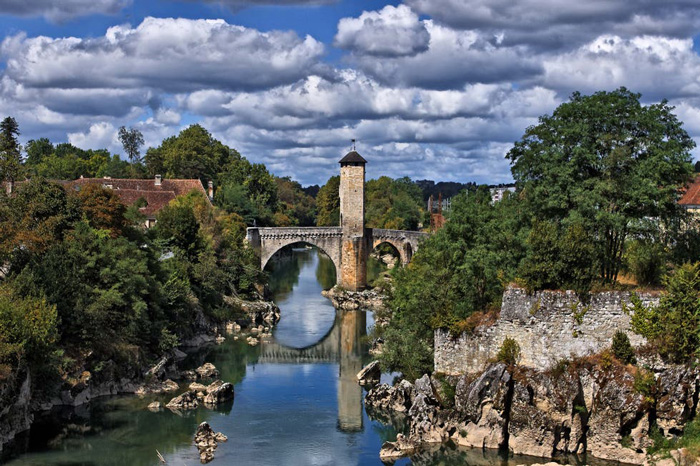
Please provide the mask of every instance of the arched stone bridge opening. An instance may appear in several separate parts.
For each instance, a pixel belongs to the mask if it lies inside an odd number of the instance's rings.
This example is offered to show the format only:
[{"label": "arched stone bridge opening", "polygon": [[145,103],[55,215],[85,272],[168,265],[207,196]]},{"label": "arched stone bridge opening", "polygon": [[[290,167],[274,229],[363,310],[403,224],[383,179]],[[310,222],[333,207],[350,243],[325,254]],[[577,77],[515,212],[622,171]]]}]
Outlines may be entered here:
[{"label": "arched stone bridge opening", "polygon": [[[343,247],[343,235],[341,227],[254,227],[247,229],[247,241],[260,254],[260,265],[263,270],[273,256],[284,247],[298,243],[305,243],[316,247],[330,258],[336,269],[336,276],[340,281]],[[402,266],[408,264],[415,252],[419,249],[421,241],[427,237],[427,233],[397,230],[367,228],[362,239],[368,247],[359,248],[366,255],[382,243],[388,243],[398,251]],[[358,266],[366,267],[366,256],[358,262]]]}]

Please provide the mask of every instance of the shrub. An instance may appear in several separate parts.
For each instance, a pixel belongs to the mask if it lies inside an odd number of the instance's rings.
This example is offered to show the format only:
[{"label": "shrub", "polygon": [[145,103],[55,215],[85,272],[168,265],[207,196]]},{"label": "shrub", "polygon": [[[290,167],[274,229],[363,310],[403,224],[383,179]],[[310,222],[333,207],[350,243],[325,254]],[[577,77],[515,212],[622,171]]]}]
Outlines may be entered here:
[{"label": "shrub", "polygon": [[636,361],[633,349],[626,333],[618,330],[614,335],[611,348],[613,353],[617,359],[626,364],[635,364]]},{"label": "shrub", "polygon": [[667,256],[666,250],[662,244],[654,242],[638,240],[630,243],[627,248],[626,259],[628,271],[632,274],[639,285],[656,285],[660,284],[665,268]]},{"label": "shrub", "polygon": [[665,277],[664,281],[667,291],[662,297],[658,306],[645,307],[637,296],[633,295],[631,300],[633,312],[631,323],[634,332],[643,336],[658,348],[660,355],[666,359],[679,363],[688,362],[696,356],[700,340],[700,263],[682,265],[673,275]]},{"label": "shrub", "polygon": [[521,354],[521,350],[519,344],[513,339],[509,337],[506,337],[498,351],[497,356],[497,360],[504,363],[509,365],[513,365],[517,364],[520,359]]}]

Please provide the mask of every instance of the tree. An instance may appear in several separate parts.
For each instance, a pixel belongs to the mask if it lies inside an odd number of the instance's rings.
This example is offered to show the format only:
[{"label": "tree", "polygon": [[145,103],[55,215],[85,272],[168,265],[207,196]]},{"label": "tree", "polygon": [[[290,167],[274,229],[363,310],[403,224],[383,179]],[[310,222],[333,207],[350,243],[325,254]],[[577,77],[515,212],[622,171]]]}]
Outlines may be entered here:
[{"label": "tree", "polygon": [[659,223],[645,222],[647,218],[657,218],[662,223],[681,215],[677,202],[680,191],[692,174],[690,150],[696,146],[666,102],[645,106],[640,103],[640,95],[621,88],[612,92],[599,92],[589,96],[574,93],[569,101],[559,106],[552,114],[540,117],[539,124],[529,128],[507,155],[512,165],[512,173],[533,217],[565,223],[579,221],[584,223],[586,229],[596,240],[596,253],[603,282],[614,282],[620,269],[626,240],[632,234],[653,234]]},{"label": "tree", "polygon": [[12,117],[8,116],[0,122],[0,176],[5,182],[12,183],[20,179],[23,169],[19,142],[17,138],[20,133],[17,121]]},{"label": "tree", "polygon": [[633,312],[631,322],[634,332],[643,336],[658,349],[661,356],[675,362],[689,362],[698,355],[700,340],[700,263],[682,265],[674,274],[665,278],[664,283],[667,292],[661,298],[657,306],[644,306],[639,297],[633,296],[632,303]]},{"label": "tree", "polygon": [[340,176],[332,176],[327,182],[319,191],[316,199],[317,205],[317,226],[336,226],[340,225],[340,212],[339,214],[340,203],[339,196]]},{"label": "tree", "polygon": [[128,129],[124,126],[119,128],[118,137],[131,163],[136,164],[141,162],[140,152],[140,148],[144,143],[144,139],[142,134],[138,129],[132,128]]},{"label": "tree", "polygon": [[28,141],[26,148],[27,157],[26,162],[27,165],[37,165],[54,152],[54,147],[48,138],[39,138],[41,139]]},{"label": "tree", "polygon": [[108,230],[113,238],[121,235],[128,222],[125,217],[126,207],[113,190],[104,188],[96,184],[89,184],[78,191],[77,196],[83,212],[87,218],[92,227],[98,229]]}]

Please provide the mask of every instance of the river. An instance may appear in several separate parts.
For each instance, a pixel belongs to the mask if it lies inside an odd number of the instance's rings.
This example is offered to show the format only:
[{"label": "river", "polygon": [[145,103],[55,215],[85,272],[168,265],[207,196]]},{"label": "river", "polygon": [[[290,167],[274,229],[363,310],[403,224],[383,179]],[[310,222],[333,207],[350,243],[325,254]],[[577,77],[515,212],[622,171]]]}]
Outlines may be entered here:
[{"label": "river", "polygon": [[[394,427],[369,418],[363,406],[363,391],[354,376],[369,359],[364,337],[373,321],[371,313],[336,311],[320,291],[336,282],[333,262],[313,249],[298,248],[272,262],[270,285],[281,312],[281,319],[270,342],[252,348],[242,340],[227,339],[225,343],[198,354],[193,364],[212,362],[221,372],[221,379],[235,384],[235,402],[214,410],[201,407],[182,416],[167,410],[152,412],[145,407],[154,400],[165,402],[172,396],[123,396],[98,400],[85,407],[57,411],[38,420],[30,432],[19,443],[18,456],[6,463],[13,466],[36,465],[68,466],[73,465],[158,465],[157,449],[170,465],[200,465],[198,453],[192,442],[197,425],[203,421],[228,436],[228,442],[219,444],[213,465],[381,465],[378,455],[382,442],[396,438]],[[494,452],[468,451],[443,448],[414,458],[413,464],[495,464],[506,463]],[[397,465],[412,464],[410,460],[403,459]],[[534,461],[528,458],[516,462],[522,464]],[[390,381],[391,375],[383,375],[384,381]]]}]

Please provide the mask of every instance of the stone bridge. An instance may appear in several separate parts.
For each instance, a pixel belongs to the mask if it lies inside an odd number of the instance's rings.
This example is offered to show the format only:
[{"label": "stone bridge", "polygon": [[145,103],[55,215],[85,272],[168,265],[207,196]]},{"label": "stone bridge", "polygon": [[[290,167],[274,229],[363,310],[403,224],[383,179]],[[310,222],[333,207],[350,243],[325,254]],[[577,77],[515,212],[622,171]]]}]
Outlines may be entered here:
[{"label": "stone bridge", "polygon": [[[341,269],[343,236],[341,227],[268,227],[264,228],[247,228],[247,240],[260,254],[262,270],[278,251],[287,246],[298,243],[305,243],[316,247],[322,251],[333,261],[338,273]],[[382,244],[389,244],[395,248],[399,255],[402,264],[408,264],[420,243],[429,234],[411,231],[366,228],[363,237],[368,247],[363,249],[370,251]]]},{"label": "stone bridge", "polygon": [[365,208],[364,189],[366,160],[353,150],[340,161],[341,166],[339,195],[340,205],[340,227],[306,227],[260,228],[255,227],[247,229],[247,241],[259,253],[263,270],[274,253],[286,246],[297,243],[306,243],[317,247],[330,257],[335,266],[339,285],[346,289],[354,291],[366,288],[367,258],[369,253],[383,242],[392,245],[398,252],[402,265],[409,263],[414,253],[418,250],[420,243],[429,234],[411,231],[365,228]]}]

